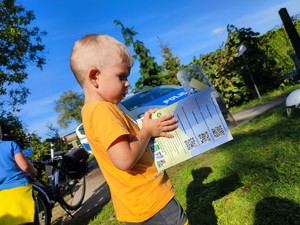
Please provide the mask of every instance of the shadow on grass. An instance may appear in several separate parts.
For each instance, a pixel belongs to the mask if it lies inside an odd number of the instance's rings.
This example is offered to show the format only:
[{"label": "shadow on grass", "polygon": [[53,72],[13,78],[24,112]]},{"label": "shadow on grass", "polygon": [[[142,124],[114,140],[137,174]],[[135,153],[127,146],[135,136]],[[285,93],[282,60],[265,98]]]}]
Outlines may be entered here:
[{"label": "shadow on grass", "polygon": [[187,189],[186,196],[187,206],[186,213],[189,220],[190,225],[217,225],[217,219],[212,203],[216,200],[225,196],[226,195],[242,186],[243,186],[237,174],[232,175],[219,180],[204,184],[203,182],[213,170],[209,167],[201,167],[203,168],[196,169],[192,171],[193,179],[194,179],[189,185]]},{"label": "shadow on grass", "polygon": [[[300,124],[300,111],[294,111],[289,119],[286,115],[285,106],[283,105],[272,109],[239,128],[239,132],[233,135],[233,141],[225,145],[223,151],[228,157],[228,163],[223,169],[234,173],[238,173],[241,180],[247,179],[247,185],[252,192],[247,195],[248,200],[252,198],[252,202],[255,206],[254,225],[300,225],[300,208],[299,204],[288,199],[296,199],[294,194],[299,189],[299,179],[300,171],[299,162],[300,150],[299,146]],[[259,195],[262,200],[258,202],[255,201]]]},{"label": "shadow on grass", "polygon": [[300,223],[300,205],[291,200],[283,198],[273,197],[267,197],[269,198],[265,198],[259,202],[256,206],[255,213],[255,220],[254,225],[299,225]]},{"label": "shadow on grass", "polygon": [[66,219],[61,218],[53,223],[53,225],[65,224],[67,225],[72,224],[88,225],[91,219],[92,219],[101,212],[102,208],[110,201],[111,197],[109,188],[106,182],[100,186],[96,189],[95,189],[93,194],[85,201],[81,208],[74,213],[72,218],[69,217]]}]

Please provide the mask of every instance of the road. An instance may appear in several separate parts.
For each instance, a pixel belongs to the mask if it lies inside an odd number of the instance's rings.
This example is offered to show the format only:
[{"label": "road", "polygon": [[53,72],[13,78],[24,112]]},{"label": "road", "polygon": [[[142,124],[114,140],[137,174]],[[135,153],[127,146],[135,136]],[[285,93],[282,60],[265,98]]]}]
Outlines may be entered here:
[{"label": "road", "polygon": [[89,163],[89,171],[86,177],[86,192],[83,204],[81,208],[76,211],[72,213],[73,218],[69,215],[62,209],[60,205],[57,205],[53,210],[52,223],[53,225],[68,224],[78,224],[79,219],[85,222],[80,222],[80,225],[86,224],[92,218],[100,212],[105,204],[107,204],[110,200],[110,192],[105,180],[98,166],[95,160]]}]

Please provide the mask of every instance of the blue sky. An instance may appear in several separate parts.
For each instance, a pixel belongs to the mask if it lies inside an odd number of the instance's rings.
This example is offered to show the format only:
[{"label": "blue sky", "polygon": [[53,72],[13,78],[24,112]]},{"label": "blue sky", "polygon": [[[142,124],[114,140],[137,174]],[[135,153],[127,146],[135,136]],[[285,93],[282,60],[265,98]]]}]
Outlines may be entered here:
[{"label": "blue sky", "polygon": [[[278,11],[282,7],[286,7],[290,16],[300,13],[300,0],[229,0],[225,1],[221,0],[192,0],[188,1],[176,0],[143,0],[90,0],[84,1],[72,0],[18,0],[26,9],[34,11],[36,19],[32,24],[49,33],[43,38],[46,49],[46,58],[47,62],[42,71],[35,67],[28,67],[29,78],[26,83],[31,93],[26,104],[19,115],[21,120],[29,131],[34,132],[45,139],[47,131],[46,125],[50,123],[57,127],[57,114],[53,109],[54,103],[64,91],[70,90],[81,92],[79,85],[77,84],[69,67],[69,58],[72,47],[76,40],[89,33],[98,33],[110,35],[123,42],[121,31],[112,21],[119,20],[127,27],[133,27],[138,33],[136,38],[144,43],[159,64],[162,60],[159,45],[159,39],[168,44],[174,54],[178,56],[183,64],[189,63],[193,58],[214,51],[226,41],[227,32],[226,25],[231,24],[239,28],[251,28],[256,32],[263,34],[277,25],[282,24]],[[139,76],[138,62],[133,66],[129,80],[133,87]],[[69,129],[65,130],[60,129],[60,135],[65,135],[75,130],[77,124],[72,124]]]}]

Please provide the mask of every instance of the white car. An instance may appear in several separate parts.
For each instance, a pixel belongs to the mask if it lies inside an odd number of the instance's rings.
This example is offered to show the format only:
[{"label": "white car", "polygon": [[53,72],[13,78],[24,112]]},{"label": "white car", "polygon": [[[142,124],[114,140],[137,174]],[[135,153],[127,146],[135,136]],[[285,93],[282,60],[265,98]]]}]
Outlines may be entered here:
[{"label": "white car", "polygon": [[163,85],[155,87],[151,87],[129,96],[122,100],[118,105],[120,109],[136,121],[138,119],[142,117],[146,111],[150,109],[157,108],[162,108],[166,106],[174,103],[188,96],[187,92],[185,90],[182,86],[170,85]]},{"label": "white car", "polygon": [[[188,94],[182,86],[170,85],[163,85],[155,87],[151,87],[134,94],[129,95],[118,104],[119,108],[128,115],[135,121],[143,116],[146,111],[153,108],[162,108],[166,106],[174,103],[188,96]],[[226,106],[225,102],[219,93],[215,90],[216,99],[220,107],[222,113],[225,119],[229,126],[236,126],[235,121]],[[83,126],[82,124],[77,127],[76,132],[79,139],[83,146],[88,152],[92,154],[91,149],[89,145],[84,132]]]},{"label": "white car", "polygon": [[[183,87],[174,85],[163,85],[156,87],[151,87],[135,94],[131,94],[121,101],[118,105],[121,110],[128,115],[135,121],[144,115],[147,110],[154,108],[161,108],[174,103],[188,96]],[[85,149],[87,151],[91,154],[93,154],[89,145],[84,131],[83,124],[80,124],[76,129],[76,133],[81,143]]]},{"label": "white car", "polygon": [[83,147],[88,153],[93,154],[91,150],[90,145],[88,143],[85,133],[84,129],[83,124],[80,124],[76,129],[76,133]]}]

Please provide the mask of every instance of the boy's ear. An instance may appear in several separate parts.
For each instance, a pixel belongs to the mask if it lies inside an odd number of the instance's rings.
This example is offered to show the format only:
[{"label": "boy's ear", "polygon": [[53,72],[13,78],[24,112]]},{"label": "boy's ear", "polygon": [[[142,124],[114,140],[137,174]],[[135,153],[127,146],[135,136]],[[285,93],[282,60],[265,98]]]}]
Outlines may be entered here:
[{"label": "boy's ear", "polygon": [[87,74],[89,82],[95,87],[97,88],[98,86],[98,82],[97,84],[98,77],[100,74],[100,70],[95,67],[91,67],[88,71]]}]

